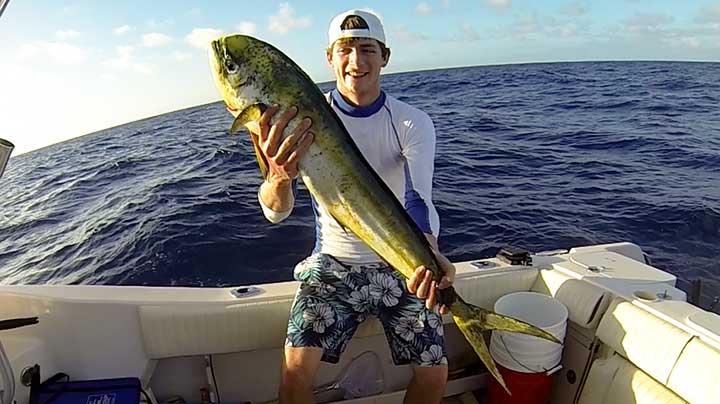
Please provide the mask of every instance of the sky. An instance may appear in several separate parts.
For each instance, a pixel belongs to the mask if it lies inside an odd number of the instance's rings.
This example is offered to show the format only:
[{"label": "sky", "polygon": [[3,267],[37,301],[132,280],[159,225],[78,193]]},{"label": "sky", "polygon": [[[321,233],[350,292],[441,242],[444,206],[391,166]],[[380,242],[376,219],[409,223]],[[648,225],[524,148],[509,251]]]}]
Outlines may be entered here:
[{"label": "sky", "polygon": [[11,0],[0,20],[0,137],[15,143],[15,155],[113,126],[188,107],[220,100],[211,78],[206,47],[209,40],[227,33],[247,33],[273,44],[291,57],[317,82],[333,80],[325,59],[327,25],[333,16],[350,8],[372,10],[382,18],[392,55],[385,73],[463,66],[542,62],[602,60],[651,60],[720,61],[720,0],[542,0],[437,0],[415,1],[394,0],[368,1],[198,1],[87,1]]}]

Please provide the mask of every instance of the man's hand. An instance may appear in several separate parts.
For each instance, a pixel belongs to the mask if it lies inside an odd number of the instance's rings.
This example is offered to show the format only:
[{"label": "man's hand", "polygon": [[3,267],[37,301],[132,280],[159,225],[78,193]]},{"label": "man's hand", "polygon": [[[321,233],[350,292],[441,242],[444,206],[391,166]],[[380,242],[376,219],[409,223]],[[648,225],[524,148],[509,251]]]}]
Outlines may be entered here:
[{"label": "man's hand", "polygon": [[266,181],[273,183],[288,183],[298,176],[298,162],[308,150],[313,140],[313,133],[309,131],[312,123],[310,118],[304,118],[290,134],[283,140],[283,133],[289,121],[297,115],[297,107],[291,107],[284,111],[278,118],[275,123],[271,125],[271,119],[279,110],[279,106],[272,106],[263,113],[257,123],[257,133],[250,133],[268,163],[268,177]]},{"label": "man's hand", "polygon": [[[425,304],[428,309],[434,308],[437,303],[437,289],[443,289],[452,285],[454,281],[456,270],[453,264],[444,256],[437,251],[437,245],[434,236],[426,235],[432,246],[439,265],[444,274],[439,283],[432,279],[433,274],[423,266],[418,267],[412,276],[406,281],[408,290],[420,298],[425,300]],[[440,314],[446,314],[449,312],[449,307],[443,304],[440,308]]]}]

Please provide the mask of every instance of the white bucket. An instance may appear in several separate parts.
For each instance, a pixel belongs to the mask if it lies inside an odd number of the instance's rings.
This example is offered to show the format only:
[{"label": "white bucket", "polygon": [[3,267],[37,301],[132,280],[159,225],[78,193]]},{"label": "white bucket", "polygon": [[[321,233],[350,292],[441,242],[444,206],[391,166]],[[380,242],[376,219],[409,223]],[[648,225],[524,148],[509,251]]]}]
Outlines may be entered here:
[{"label": "white bucket", "polygon": [[[557,367],[561,359],[563,345],[525,334],[493,331],[491,339],[490,350],[493,359],[500,365],[508,369],[524,373],[534,373],[547,372]],[[494,309],[496,313],[506,315],[529,323],[545,330],[557,337],[560,341],[564,341],[568,312],[566,307],[559,301],[544,294],[532,292],[518,292],[506,295],[497,300]]]}]

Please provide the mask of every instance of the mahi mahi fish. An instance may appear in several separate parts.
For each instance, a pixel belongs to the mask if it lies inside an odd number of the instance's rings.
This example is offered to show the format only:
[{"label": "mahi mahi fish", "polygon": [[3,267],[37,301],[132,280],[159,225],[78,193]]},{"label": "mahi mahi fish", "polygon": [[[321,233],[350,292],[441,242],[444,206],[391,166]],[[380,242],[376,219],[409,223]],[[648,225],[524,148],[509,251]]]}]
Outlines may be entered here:
[{"label": "mahi mahi fish", "polygon": [[[323,94],[303,70],[288,57],[273,46],[252,37],[241,35],[230,35],[213,40],[210,47],[210,61],[215,82],[227,106],[237,116],[230,130],[233,134],[244,127],[257,134],[257,121],[267,106],[276,105],[286,108],[297,106],[297,116],[288,124],[286,133],[290,133],[305,116],[311,118],[314,141],[299,163],[300,176],[312,195],[342,227],[350,231],[366,243],[377,255],[408,279],[420,265],[425,266],[439,283],[443,274],[429,242],[392,192],[365,159]],[[467,303],[450,287],[439,291],[438,300],[450,308],[455,323],[490,372],[509,393],[504,381],[492,359],[483,337],[483,330],[495,330],[524,333],[559,343],[555,336],[535,326]],[[256,139],[252,137],[256,156],[263,176],[267,176],[267,166]]]}]

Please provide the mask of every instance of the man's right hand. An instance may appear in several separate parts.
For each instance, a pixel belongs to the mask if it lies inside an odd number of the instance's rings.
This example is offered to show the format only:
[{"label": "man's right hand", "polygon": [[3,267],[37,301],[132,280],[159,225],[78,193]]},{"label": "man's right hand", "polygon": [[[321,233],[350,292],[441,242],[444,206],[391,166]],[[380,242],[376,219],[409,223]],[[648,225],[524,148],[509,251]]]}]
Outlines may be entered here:
[{"label": "man's right hand", "polygon": [[272,117],[279,111],[279,106],[270,106],[261,116],[258,122],[257,129],[259,133],[251,133],[258,145],[268,164],[268,176],[265,181],[277,185],[289,183],[298,176],[298,164],[300,160],[308,150],[313,140],[313,133],[309,131],[312,123],[310,118],[304,118],[283,141],[283,134],[289,121],[297,115],[297,108],[293,106],[285,110],[278,118],[275,123],[271,124]]}]

